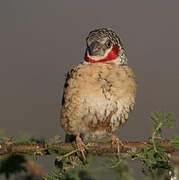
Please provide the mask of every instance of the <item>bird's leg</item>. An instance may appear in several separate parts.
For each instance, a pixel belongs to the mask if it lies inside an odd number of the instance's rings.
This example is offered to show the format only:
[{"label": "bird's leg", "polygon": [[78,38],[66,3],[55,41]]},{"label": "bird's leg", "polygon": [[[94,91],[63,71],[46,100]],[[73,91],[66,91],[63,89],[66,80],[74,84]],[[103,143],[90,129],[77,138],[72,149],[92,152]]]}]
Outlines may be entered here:
[{"label": "bird's leg", "polygon": [[108,135],[111,139],[112,143],[112,147],[115,143],[117,147],[117,154],[120,159],[120,147],[124,145],[123,144],[115,134],[109,133],[108,134]]},{"label": "bird's leg", "polygon": [[86,160],[85,153],[85,145],[79,134],[76,136],[76,142],[78,150],[80,151],[84,160]]}]

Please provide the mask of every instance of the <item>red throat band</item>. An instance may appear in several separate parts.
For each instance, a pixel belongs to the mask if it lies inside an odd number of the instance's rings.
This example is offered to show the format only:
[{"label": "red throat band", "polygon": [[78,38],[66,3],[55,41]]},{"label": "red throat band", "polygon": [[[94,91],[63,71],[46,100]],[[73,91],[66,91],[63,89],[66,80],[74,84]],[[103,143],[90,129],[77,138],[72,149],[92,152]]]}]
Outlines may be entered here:
[{"label": "red throat band", "polygon": [[99,60],[95,60],[88,57],[87,51],[86,50],[85,57],[85,61],[88,62],[92,63],[105,62],[114,60],[118,57],[119,51],[119,47],[116,45],[114,45],[110,52],[108,54],[105,58]]}]

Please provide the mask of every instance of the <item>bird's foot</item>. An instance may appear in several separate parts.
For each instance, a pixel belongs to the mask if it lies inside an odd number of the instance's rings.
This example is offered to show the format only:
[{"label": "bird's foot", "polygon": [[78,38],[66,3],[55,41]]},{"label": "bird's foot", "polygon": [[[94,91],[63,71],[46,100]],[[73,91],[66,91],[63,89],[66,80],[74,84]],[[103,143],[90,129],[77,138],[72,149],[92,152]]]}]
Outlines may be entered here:
[{"label": "bird's foot", "polygon": [[78,150],[80,151],[84,160],[86,160],[85,153],[86,152],[85,149],[85,145],[83,141],[80,136],[81,135],[77,135],[76,138],[76,142]]},{"label": "bird's foot", "polygon": [[108,136],[111,138],[112,144],[112,146],[115,144],[117,148],[117,153],[119,159],[120,157],[120,147],[124,145],[123,144],[115,134],[109,133],[108,132]]}]

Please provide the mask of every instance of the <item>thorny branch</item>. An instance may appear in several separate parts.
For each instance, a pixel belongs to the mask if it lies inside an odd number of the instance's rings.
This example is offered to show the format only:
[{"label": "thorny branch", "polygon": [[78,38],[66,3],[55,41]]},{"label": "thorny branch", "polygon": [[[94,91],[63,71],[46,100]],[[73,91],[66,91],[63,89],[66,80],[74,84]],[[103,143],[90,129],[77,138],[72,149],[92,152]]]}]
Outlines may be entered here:
[{"label": "thorny branch", "polygon": [[[23,144],[4,142],[0,142],[0,155],[11,154],[24,154],[33,155],[31,154],[40,155],[47,155],[51,154],[48,149],[44,143],[32,144]],[[103,154],[114,155],[116,154],[116,148],[114,144],[112,147],[111,142],[97,142],[93,143],[88,143],[86,149],[87,153],[92,154],[105,155]],[[120,150],[121,154],[127,154],[130,152],[135,152],[141,148],[143,148],[150,145],[150,142],[146,141],[142,141],[140,142],[122,142],[123,145]],[[70,143],[59,142],[51,145],[54,149],[58,149],[58,155],[63,155],[70,152],[75,150],[75,147]],[[172,153],[177,151],[176,147],[172,147],[169,140],[161,140],[160,142],[164,147],[167,153]]]}]

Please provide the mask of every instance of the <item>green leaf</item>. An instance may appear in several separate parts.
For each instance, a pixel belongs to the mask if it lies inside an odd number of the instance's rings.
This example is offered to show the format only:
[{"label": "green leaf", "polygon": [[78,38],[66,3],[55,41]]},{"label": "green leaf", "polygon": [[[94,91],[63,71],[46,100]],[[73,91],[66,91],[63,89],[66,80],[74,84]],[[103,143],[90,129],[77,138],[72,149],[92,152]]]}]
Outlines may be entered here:
[{"label": "green leaf", "polygon": [[173,114],[172,113],[168,113],[164,118],[164,116],[162,112],[156,112],[152,113],[152,114],[150,118],[152,121],[153,129],[153,133],[152,135],[153,139],[156,138],[161,138],[163,136],[162,133],[162,128],[166,127],[170,128],[174,125],[175,121],[173,118]]},{"label": "green leaf", "polygon": [[177,136],[173,137],[170,141],[171,145],[176,148],[179,149],[179,136]]}]

